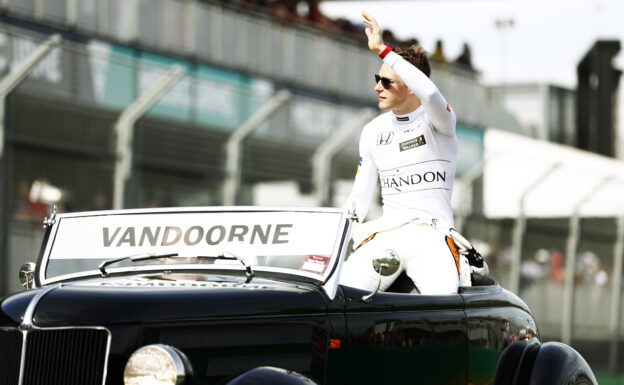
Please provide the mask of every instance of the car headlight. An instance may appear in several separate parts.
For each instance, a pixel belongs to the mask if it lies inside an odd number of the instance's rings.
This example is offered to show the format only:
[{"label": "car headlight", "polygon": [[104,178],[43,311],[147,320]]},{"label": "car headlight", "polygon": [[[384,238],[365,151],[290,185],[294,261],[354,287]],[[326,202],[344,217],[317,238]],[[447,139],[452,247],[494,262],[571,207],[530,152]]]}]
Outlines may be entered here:
[{"label": "car headlight", "polygon": [[124,372],[124,385],[177,385],[181,384],[185,381],[186,377],[191,375],[191,370],[189,362],[182,352],[170,346],[159,344],[155,344],[142,347],[135,351],[130,357],[126,365]]}]

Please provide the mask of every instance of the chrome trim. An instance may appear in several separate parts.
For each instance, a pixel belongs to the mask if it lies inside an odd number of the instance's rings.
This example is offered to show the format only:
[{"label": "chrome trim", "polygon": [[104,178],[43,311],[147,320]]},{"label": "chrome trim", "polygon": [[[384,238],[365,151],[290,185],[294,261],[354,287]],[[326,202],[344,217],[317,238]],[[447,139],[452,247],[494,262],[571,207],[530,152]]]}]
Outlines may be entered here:
[{"label": "chrome trim", "polygon": [[19,330],[25,331],[31,329],[36,328],[33,322],[33,318],[35,309],[42,297],[50,292],[55,289],[61,287],[61,283],[57,285],[51,286],[46,288],[42,288],[31,300],[26,309],[23,316],[22,322],[19,326]]},{"label": "chrome trim", "polygon": [[20,367],[18,381],[18,385],[23,385],[25,366],[26,351],[27,335],[27,330],[21,330],[22,336],[22,345],[20,361]]},{"label": "chrome trim", "polygon": [[[327,279],[322,286],[322,288],[330,300],[334,300],[336,295],[339,283],[342,267],[343,266],[352,232],[353,224],[357,219],[357,216],[350,213],[342,217],[340,228],[344,230],[343,237],[337,237],[335,246],[334,247],[334,255],[336,250],[340,250],[339,255],[335,256],[339,259],[334,263],[334,271],[329,274]],[[341,244],[345,245],[341,248],[340,248]]]},{"label": "chrome trim", "polygon": [[22,286],[27,290],[34,288],[34,277],[36,269],[36,264],[32,262],[26,262],[21,266],[19,273],[19,279]]},{"label": "chrome trim", "polygon": [[53,210],[49,218],[47,217],[44,218],[43,223],[43,227],[44,229],[50,227],[56,223],[57,210],[57,206],[55,204],[53,207]]},{"label": "chrome trim", "polygon": [[[162,351],[170,357],[174,365],[176,372],[176,385],[180,385],[183,384],[187,377],[193,373],[186,373],[186,368],[191,369],[190,362],[183,352],[171,346],[164,344],[149,344],[141,347],[135,350],[130,356],[126,364],[129,362],[133,355],[143,349],[150,348],[154,348]],[[124,370],[124,377],[125,375],[125,368]]]},{"label": "chrome trim", "polygon": [[399,269],[401,262],[399,257],[394,250],[390,249],[386,249],[383,251],[385,254],[385,256],[374,258],[372,262],[373,268],[378,274],[378,281],[377,286],[372,292],[367,295],[362,296],[362,301],[369,303],[372,299],[379,291],[382,279],[382,276],[389,276],[395,273]]},{"label": "chrome trim", "polygon": [[325,207],[306,207],[286,206],[282,207],[278,206],[198,206],[194,207],[178,207],[156,208],[125,209],[115,210],[107,210],[63,213],[55,215],[58,218],[71,218],[87,216],[118,215],[172,213],[207,212],[217,213],[222,212],[274,212],[279,211],[283,212],[330,213],[343,213],[346,211],[341,208]]},{"label": "chrome trim", "polygon": [[104,366],[102,376],[102,385],[106,384],[107,371],[111,345],[112,336],[110,331],[108,328],[99,326],[83,326],[73,327],[48,327],[44,328],[34,327],[31,329],[25,330],[21,330],[23,336],[21,357],[20,362],[20,369],[18,385],[23,385],[23,380],[24,374],[27,343],[27,335],[30,330],[44,331],[51,330],[104,330],[107,334],[107,340],[104,361]]},{"label": "chrome trim", "polygon": [[[233,212],[290,212],[313,213],[332,213],[341,214],[339,229],[343,230],[347,220],[351,223],[358,218],[353,214],[349,214],[345,209],[326,207],[276,207],[244,206],[215,206],[202,207],[162,208],[138,209],[107,210],[67,213],[63,213],[55,215],[57,219],[52,227],[39,268],[39,281],[42,286],[76,278],[89,278],[102,275],[96,270],[92,270],[58,276],[46,280],[45,273],[48,265],[50,252],[58,229],[58,225],[63,218],[71,218],[95,216],[116,215],[175,213],[203,212],[210,213]],[[339,261],[332,265],[339,267],[333,269],[334,273],[328,271],[322,276],[301,271],[297,274],[293,274],[291,269],[284,269],[268,267],[261,268],[258,266],[254,267],[254,271],[283,272],[290,271],[289,275],[306,277],[318,282],[332,300],[335,296],[337,285],[333,288],[326,288],[324,284],[334,280],[336,273],[339,275],[342,263]],[[346,253],[346,246],[350,238],[351,226],[346,231],[345,246],[340,255],[337,255],[340,246],[343,242],[342,238],[336,237],[334,249],[332,251],[332,258],[338,258],[343,260]],[[119,268],[111,269],[109,273],[118,272],[129,272],[156,271],[153,264],[148,266],[137,266],[130,268]],[[171,267],[174,265],[168,265],[166,270],[189,270],[189,265],[177,265],[176,269]],[[205,265],[201,267],[191,268],[191,270],[209,270]]]},{"label": "chrome trim", "polygon": [[[170,273],[185,272],[196,272],[211,275],[231,275],[232,272],[239,272],[245,274],[247,270],[241,265],[231,265],[239,268],[226,269],[223,267],[229,265],[208,265],[181,264],[177,265],[149,265],[137,266],[130,268],[113,268],[108,270],[109,276],[105,278],[117,278],[140,273],[161,273],[166,272]],[[322,277],[316,274],[299,270],[295,270],[288,268],[264,266],[254,266],[254,273],[263,272],[281,274],[296,278],[296,277],[305,278],[315,282],[321,285],[323,282]],[[46,284],[59,284],[63,281],[79,278],[86,280],[97,279],[103,279],[99,270],[89,270],[84,272],[68,274],[55,277],[45,282]],[[116,277],[111,277],[114,273],[120,273]],[[69,285],[74,283],[67,282],[65,285]]]}]

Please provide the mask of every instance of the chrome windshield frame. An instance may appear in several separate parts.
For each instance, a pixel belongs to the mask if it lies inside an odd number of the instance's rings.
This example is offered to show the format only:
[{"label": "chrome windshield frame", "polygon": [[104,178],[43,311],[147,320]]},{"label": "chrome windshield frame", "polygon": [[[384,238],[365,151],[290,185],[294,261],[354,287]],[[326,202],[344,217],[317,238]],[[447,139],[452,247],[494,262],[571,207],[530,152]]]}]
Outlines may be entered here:
[{"label": "chrome windshield frame", "polygon": [[[245,206],[220,206],[218,207],[194,207],[172,208],[137,209],[111,210],[68,213],[57,214],[55,223],[51,225],[45,246],[38,262],[36,272],[39,285],[43,286],[68,281],[75,281],[79,279],[89,279],[100,276],[99,269],[88,270],[61,275],[49,278],[45,274],[48,267],[55,239],[60,225],[64,218],[72,218],[102,216],[115,216],[145,214],[232,213],[292,212],[313,213],[332,213],[341,215],[338,228],[341,233],[335,236],[329,265],[327,271],[321,276],[314,273],[270,266],[254,266],[254,271],[259,273],[282,274],[291,278],[299,276],[306,282],[313,282],[320,286],[329,298],[333,299],[336,293],[339,277],[349,238],[353,219],[346,210],[337,208],[311,207],[267,207]],[[212,265],[174,264],[172,265],[148,265],[111,268],[107,269],[112,276],[138,274],[157,271],[184,272],[202,271],[209,274],[216,270],[221,271],[225,270],[244,274],[244,267],[240,265],[220,265],[216,267]]]}]

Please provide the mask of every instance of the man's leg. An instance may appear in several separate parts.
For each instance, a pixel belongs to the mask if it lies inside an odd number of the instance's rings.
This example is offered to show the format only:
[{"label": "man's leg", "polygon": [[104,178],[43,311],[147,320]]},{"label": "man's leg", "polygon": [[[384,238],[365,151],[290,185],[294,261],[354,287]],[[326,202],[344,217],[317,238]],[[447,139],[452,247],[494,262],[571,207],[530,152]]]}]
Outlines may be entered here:
[{"label": "man's leg", "polygon": [[421,294],[454,294],[458,293],[459,279],[458,268],[454,253],[445,238],[445,234],[428,226],[420,225],[405,226],[405,230],[396,234],[396,241],[402,244],[396,249],[403,261],[407,274],[414,282]]},{"label": "man's leg", "polygon": [[[392,245],[389,241],[389,235],[393,232],[377,234],[374,238],[363,245],[349,257],[343,266],[341,276],[340,283],[344,285],[359,288],[365,290],[372,291],[376,289],[379,281],[379,274],[374,268],[372,263],[373,259],[385,255],[384,249],[392,249]],[[399,269],[391,275],[387,276],[381,275],[381,282],[380,291],[383,291],[389,287],[405,268],[403,260]]]}]

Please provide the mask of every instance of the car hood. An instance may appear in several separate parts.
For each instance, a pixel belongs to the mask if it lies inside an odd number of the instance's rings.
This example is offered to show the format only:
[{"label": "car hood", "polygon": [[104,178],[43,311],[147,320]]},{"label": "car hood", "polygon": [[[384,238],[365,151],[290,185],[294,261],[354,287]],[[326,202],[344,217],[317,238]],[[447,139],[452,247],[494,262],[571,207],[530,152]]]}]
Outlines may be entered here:
[{"label": "car hood", "polygon": [[108,278],[33,290],[7,298],[2,303],[2,319],[10,318],[16,323],[20,323],[27,307],[39,290],[49,290],[36,305],[33,318],[34,324],[39,327],[101,325],[142,322],[143,323],[183,320],[187,321],[228,317],[310,314],[326,312],[327,299],[316,286],[308,285],[299,285],[266,280],[248,283],[153,280],[120,278],[116,279]]}]

